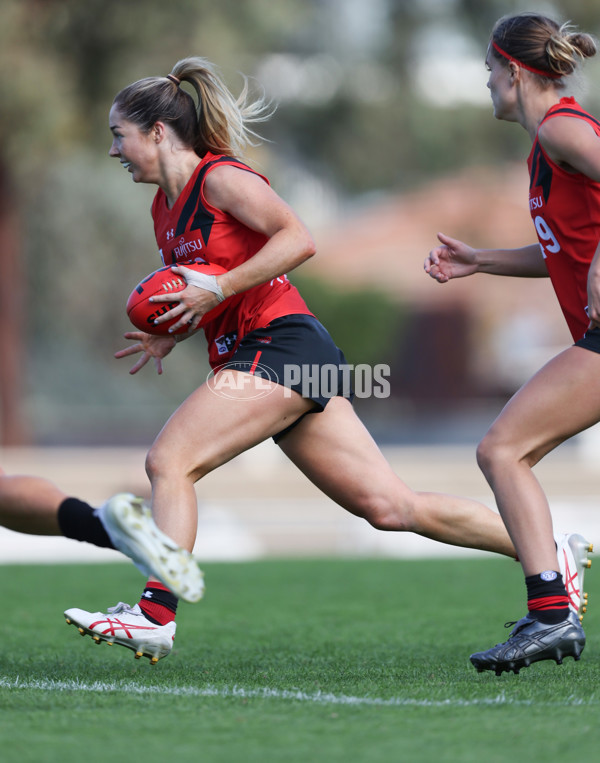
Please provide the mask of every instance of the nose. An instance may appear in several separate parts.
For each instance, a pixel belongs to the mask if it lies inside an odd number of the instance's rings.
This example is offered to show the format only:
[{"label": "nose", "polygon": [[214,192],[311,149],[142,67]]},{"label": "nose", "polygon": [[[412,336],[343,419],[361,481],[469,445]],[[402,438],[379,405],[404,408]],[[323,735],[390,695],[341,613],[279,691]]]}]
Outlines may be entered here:
[{"label": "nose", "polygon": [[115,144],[114,140],[109,150],[109,156],[113,157],[117,157],[119,156],[119,152]]}]

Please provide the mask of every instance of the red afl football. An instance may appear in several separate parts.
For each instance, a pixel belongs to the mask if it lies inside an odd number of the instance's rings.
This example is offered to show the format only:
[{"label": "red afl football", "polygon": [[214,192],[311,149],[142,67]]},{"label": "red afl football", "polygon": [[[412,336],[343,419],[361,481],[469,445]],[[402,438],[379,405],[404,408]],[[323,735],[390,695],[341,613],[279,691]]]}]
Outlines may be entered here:
[{"label": "red afl football", "polygon": [[[184,278],[171,270],[171,266],[165,266],[155,271],[142,280],[132,291],[127,301],[126,308],[128,316],[131,322],[137,329],[153,335],[170,335],[168,330],[179,318],[158,324],[154,323],[155,319],[164,314],[177,305],[177,302],[151,302],[149,297],[174,293],[182,290],[187,286]],[[227,271],[221,266],[209,263],[202,260],[191,262],[177,263],[182,266],[207,275],[221,275]],[[204,315],[199,325],[201,327],[219,315],[227,306],[227,301],[223,301]],[[184,326],[176,330],[172,334],[181,334],[188,332],[188,327]]]}]

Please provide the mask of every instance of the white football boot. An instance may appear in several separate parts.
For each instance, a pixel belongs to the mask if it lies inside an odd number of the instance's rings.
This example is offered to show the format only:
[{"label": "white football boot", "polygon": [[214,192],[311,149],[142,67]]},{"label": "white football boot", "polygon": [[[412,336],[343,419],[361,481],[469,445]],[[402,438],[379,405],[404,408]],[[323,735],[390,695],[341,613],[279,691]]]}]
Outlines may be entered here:
[{"label": "white football boot", "polygon": [[588,596],[583,590],[584,576],[585,569],[589,568],[592,563],[588,556],[593,550],[593,545],[578,534],[571,533],[555,537],[559,567],[568,596],[570,610],[582,621],[587,608]]},{"label": "white football boot", "polygon": [[144,575],[155,577],[170,589],[177,597],[193,603],[198,601],[202,598],[204,591],[203,575],[191,553],[180,547],[156,526],[151,511],[144,503],[142,499],[128,493],[122,493],[114,496],[97,510],[97,515],[115,547],[130,558]]},{"label": "white football boot", "polygon": [[113,607],[109,607],[107,613],[96,612],[92,613],[78,608],[67,609],[64,613],[67,624],[75,625],[82,636],[90,635],[96,643],[118,644],[134,650],[136,660],[144,656],[149,658],[152,665],[168,655],[172,649],[176,628],[174,621],[162,626],[154,623],[147,619],[137,603],[133,607],[121,602]]}]

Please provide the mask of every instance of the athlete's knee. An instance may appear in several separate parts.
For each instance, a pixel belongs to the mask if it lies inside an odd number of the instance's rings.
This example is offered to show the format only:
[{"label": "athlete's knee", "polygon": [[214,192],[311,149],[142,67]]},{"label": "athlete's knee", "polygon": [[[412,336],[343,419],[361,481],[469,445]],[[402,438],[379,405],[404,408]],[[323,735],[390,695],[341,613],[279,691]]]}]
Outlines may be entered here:
[{"label": "athlete's knee", "polygon": [[492,468],[495,460],[496,450],[493,440],[488,432],[478,444],[476,450],[476,460],[479,467],[484,474],[488,474]]},{"label": "athlete's knee", "polygon": [[486,476],[492,475],[499,469],[504,469],[512,464],[519,461],[519,456],[515,447],[506,439],[500,436],[492,429],[486,433],[486,434],[477,446],[476,453],[476,458],[480,469]]},{"label": "athlete's knee", "polygon": [[147,453],[145,460],[145,470],[147,475],[151,482],[154,482],[161,474],[163,465],[158,448],[154,444]]},{"label": "athlete's knee", "polygon": [[413,529],[414,506],[410,500],[400,499],[392,495],[372,496],[366,500],[362,516],[376,529],[383,531],[408,532]]},{"label": "athlete's knee", "polygon": [[196,456],[196,460],[190,463],[189,454],[180,451],[169,442],[163,442],[159,437],[151,447],[146,456],[145,463],[146,474],[152,484],[162,479],[175,480],[183,479],[195,482],[210,471],[210,467],[202,461],[201,456]]},{"label": "athlete's knee", "polygon": [[152,483],[164,478],[176,479],[184,472],[182,461],[178,459],[175,452],[171,449],[162,446],[159,442],[155,442],[151,447],[146,456],[145,463],[146,474]]}]

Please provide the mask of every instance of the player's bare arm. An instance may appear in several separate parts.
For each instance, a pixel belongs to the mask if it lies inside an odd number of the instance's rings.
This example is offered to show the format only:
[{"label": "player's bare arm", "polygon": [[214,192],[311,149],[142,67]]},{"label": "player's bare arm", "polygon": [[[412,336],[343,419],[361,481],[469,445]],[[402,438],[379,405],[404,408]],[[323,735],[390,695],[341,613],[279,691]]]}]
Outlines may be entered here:
[{"label": "player's bare arm", "polygon": [[269,240],[252,258],[218,279],[224,294],[240,293],[252,287],[269,281],[291,271],[315,254],[315,243],[309,231],[292,209],[258,176],[232,166],[217,167],[208,175],[205,185],[205,195],[209,204],[230,214],[250,229],[265,234]]},{"label": "player's bare arm", "polygon": [[521,277],[548,277],[539,243],[515,249],[475,249],[460,241],[438,232],[438,238],[442,245],[434,248],[426,259],[424,265],[425,272],[441,284],[455,278],[465,277],[476,273]]},{"label": "player's bare arm", "polygon": [[539,129],[538,138],[543,148],[551,159],[564,169],[571,172],[580,172],[596,182],[600,182],[600,137],[595,133],[590,124],[582,120],[569,117],[557,116],[544,122]]},{"label": "player's bare arm", "polygon": [[600,242],[589,268],[587,286],[588,298],[587,314],[590,319],[590,327],[600,327]]}]

